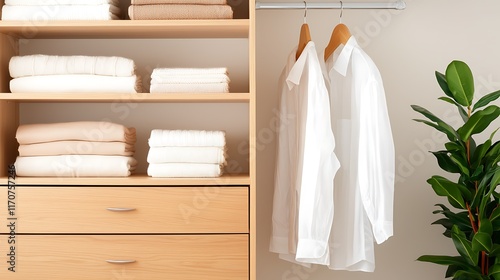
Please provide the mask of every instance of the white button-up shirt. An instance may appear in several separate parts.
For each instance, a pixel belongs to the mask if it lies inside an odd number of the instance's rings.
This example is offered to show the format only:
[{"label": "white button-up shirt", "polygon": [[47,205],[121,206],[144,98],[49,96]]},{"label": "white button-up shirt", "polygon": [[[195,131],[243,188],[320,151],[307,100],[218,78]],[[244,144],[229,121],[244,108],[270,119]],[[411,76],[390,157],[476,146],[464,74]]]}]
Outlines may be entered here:
[{"label": "white button-up shirt", "polygon": [[333,219],[333,178],[339,167],[339,163],[334,153],[335,142],[331,127],[329,98],[315,46],[313,42],[309,42],[297,60],[295,58],[295,50],[290,54],[280,79],[281,90],[280,101],[280,115],[284,116],[280,121],[278,136],[277,158],[273,210],[273,222],[270,251],[279,253],[281,258],[301,262],[313,262],[317,259],[329,259],[329,247],[328,243]]},{"label": "white button-up shirt", "polygon": [[395,167],[395,152],[382,79],[378,69],[372,60],[359,46],[352,36],[343,48],[339,47],[325,62],[329,81],[333,131],[337,141],[336,153],[342,166],[335,178],[335,213],[331,235],[330,260],[329,268],[346,270],[371,272],[375,269],[374,242],[381,243],[393,235],[393,202]]}]

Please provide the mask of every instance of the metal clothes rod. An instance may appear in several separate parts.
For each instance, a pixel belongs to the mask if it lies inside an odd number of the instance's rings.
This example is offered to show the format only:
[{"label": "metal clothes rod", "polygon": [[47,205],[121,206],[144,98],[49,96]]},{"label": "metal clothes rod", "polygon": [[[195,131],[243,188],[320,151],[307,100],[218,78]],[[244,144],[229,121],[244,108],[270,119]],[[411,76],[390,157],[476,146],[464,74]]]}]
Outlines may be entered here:
[{"label": "metal clothes rod", "polygon": [[307,6],[307,9],[372,9],[390,9],[403,10],[406,8],[406,4],[403,0],[399,0],[399,1],[387,3],[352,3],[346,2],[341,5],[341,2],[335,3],[321,3],[299,2],[295,3],[285,2],[256,2],[256,9],[305,9]]}]

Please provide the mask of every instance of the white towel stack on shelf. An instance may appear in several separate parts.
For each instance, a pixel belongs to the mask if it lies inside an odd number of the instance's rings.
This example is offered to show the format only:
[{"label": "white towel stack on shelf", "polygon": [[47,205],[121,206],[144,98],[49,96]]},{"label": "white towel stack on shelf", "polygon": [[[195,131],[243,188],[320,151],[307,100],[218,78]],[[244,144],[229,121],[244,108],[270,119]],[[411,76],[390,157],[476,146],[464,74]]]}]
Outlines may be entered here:
[{"label": "white towel stack on shelf", "polygon": [[12,93],[134,93],[141,92],[141,81],[140,77],[136,75],[136,69],[134,61],[127,58],[111,56],[66,56],[44,55],[29,55],[25,56],[16,56],[12,57],[9,63],[9,71],[12,78],[10,82],[10,88]]},{"label": "white towel stack on shelf", "polygon": [[228,93],[230,80],[228,75],[227,68],[157,68],[152,71],[151,78],[150,93]]},{"label": "white towel stack on shelf", "polygon": [[74,122],[20,125],[16,132],[16,138],[19,144],[19,155],[15,161],[16,175],[21,176],[54,177],[122,177],[129,176],[135,170],[137,163],[133,156],[135,151],[136,135],[135,128],[128,128],[122,125],[108,122],[101,122],[83,121],[81,122]]},{"label": "white towel stack on shelf", "polygon": [[224,166],[226,165],[226,147],[225,132],[221,131],[185,130],[166,130],[156,129],[151,132],[149,140],[150,149],[148,153],[147,160],[149,164],[147,172],[150,177],[191,177],[195,178],[212,177],[218,177],[222,175]]},{"label": "white towel stack on shelf", "polygon": [[119,0],[5,0],[5,4],[2,8],[2,20],[38,21],[55,20],[114,20],[119,19],[120,11],[119,5]]}]

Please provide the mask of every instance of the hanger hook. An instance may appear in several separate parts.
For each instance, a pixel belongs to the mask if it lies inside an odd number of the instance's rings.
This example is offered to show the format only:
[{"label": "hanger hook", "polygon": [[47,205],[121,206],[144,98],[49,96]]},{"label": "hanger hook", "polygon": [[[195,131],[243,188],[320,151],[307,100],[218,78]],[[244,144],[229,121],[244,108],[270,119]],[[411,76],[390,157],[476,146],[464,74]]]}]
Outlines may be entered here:
[{"label": "hanger hook", "polygon": [[307,2],[305,0],[303,1],[304,3],[304,8],[305,6],[304,13],[304,23],[306,23],[307,13]]},{"label": "hanger hook", "polygon": [[343,1],[340,1],[341,10],[340,15],[340,23],[342,23],[343,9]]}]

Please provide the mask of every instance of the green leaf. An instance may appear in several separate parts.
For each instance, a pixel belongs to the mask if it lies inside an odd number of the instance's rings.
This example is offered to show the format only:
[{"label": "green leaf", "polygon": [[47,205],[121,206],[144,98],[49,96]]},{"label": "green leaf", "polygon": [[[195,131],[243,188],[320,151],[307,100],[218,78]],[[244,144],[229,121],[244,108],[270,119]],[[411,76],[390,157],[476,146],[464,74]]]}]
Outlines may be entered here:
[{"label": "green leaf", "polygon": [[452,99],[448,97],[441,97],[437,99],[439,99],[448,102],[448,103],[456,105],[458,110],[459,114],[464,122],[468,122],[467,121],[469,118],[468,114],[465,110],[463,106],[459,104],[455,101]]},{"label": "green leaf", "polygon": [[463,198],[459,187],[457,183],[452,182],[445,178],[440,176],[434,176],[426,181],[431,185],[435,192],[439,196],[445,196],[449,198],[450,203],[455,207],[465,209],[466,207],[465,203]]},{"label": "green leaf", "polygon": [[453,95],[451,91],[448,86],[448,84],[446,80],[446,76],[443,74],[437,71],[435,71],[435,75],[438,83],[441,88],[446,95],[450,97],[453,97]]},{"label": "green leaf", "polygon": [[493,242],[492,244],[491,236],[486,233],[482,232],[477,232],[474,236],[472,242],[472,248],[475,252],[479,252],[484,251],[488,252],[490,251],[492,247]]},{"label": "green leaf", "polygon": [[484,167],[483,165],[479,165],[475,170],[473,174],[471,175],[470,180],[473,181],[477,181],[481,179],[483,177],[484,173]]},{"label": "green leaf", "polygon": [[461,154],[465,154],[465,146],[461,144],[463,144],[463,142],[449,142],[445,143],[445,148],[449,151],[457,151],[463,153]]},{"label": "green leaf", "polygon": [[482,274],[477,271],[469,271],[459,270],[453,275],[453,279],[460,280],[483,280],[488,278],[484,278]]},{"label": "green leaf", "polygon": [[471,106],[474,95],[474,85],[473,76],[471,71],[467,64],[461,61],[457,61],[455,60],[450,63],[447,68],[445,74],[447,83],[450,90],[452,94],[452,97],[455,101],[463,106]]},{"label": "green leaf", "polygon": [[500,218],[500,207],[496,207],[491,214],[489,218],[489,219],[491,222],[495,221],[495,220]]},{"label": "green leaf", "polygon": [[486,154],[486,153],[491,146],[491,140],[488,139],[485,143],[482,144],[477,147],[471,159],[471,167],[473,168],[477,168],[481,163],[483,158]]},{"label": "green leaf", "polygon": [[493,229],[491,221],[487,218],[481,218],[480,221],[480,226],[478,230],[478,232],[485,233],[490,236],[493,234]]},{"label": "green leaf", "polygon": [[495,264],[488,268],[489,275],[488,273],[489,278],[490,277],[493,277],[494,280],[500,280],[500,264]]},{"label": "green leaf", "polygon": [[487,105],[491,102],[499,98],[500,96],[500,90],[488,94],[479,99],[474,105],[472,112],[473,110],[473,112],[477,109],[478,109]]},{"label": "green leaf", "polygon": [[493,244],[492,249],[490,251],[489,256],[491,257],[495,257],[500,255],[500,245],[498,244]]},{"label": "green leaf", "polygon": [[457,131],[460,136],[460,139],[465,142],[468,140],[471,135],[476,134],[481,132],[488,127],[491,122],[497,118],[500,114],[500,109],[497,105],[492,105],[482,110],[478,111],[474,113],[464,125]]},{"label": "green leaf", "polygon": [[472,243],[466,238],[464,233],[463,232],[459,230],[457,226],[454,226],[452,230],[452,239],[457,250],[464,259],[471,265],[477,266],[479,258],[479,254],[475,252],[472,248]]},{"label": "green leaf", "polygon": [[468,168],[468,165],[465,158],[457,157],[452,154],[451,156],[450,154],[450,159],[455,163],[462,173],[468,176],[470,176],[470,172]]},{"label": "green leaf", "polygon": [[454,132],[448,130],[444,128],[439,125],[425,120],[417,119],[413,119],[414,121],[423,123],[428,125],[436,129],[437,130],[442,132],[445,133],[450,141],[454,141],[458,139],[460,139],[457,132],[453,130]]},{"label": "green leaf", "polygon": [[441,265],[451,265],[466,266],[470,265],[460,256],[450,256],[430,255],[424,255],[422,256],[421,256],[417,259],[418,261],[427,262],[433,263]]},{"label": "green leaf", "polygon": [[438,162],[438,165],[444,170],[451,173],[460,173],[460,169],[457,165],[457,164],[452,161],[447,151],[439,151],[437,152],[431,152],[436,158]]}]

